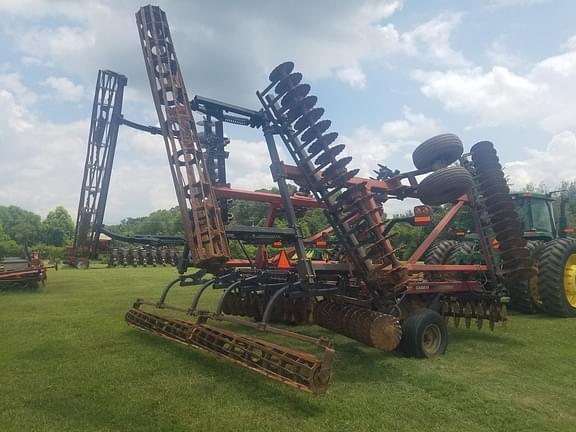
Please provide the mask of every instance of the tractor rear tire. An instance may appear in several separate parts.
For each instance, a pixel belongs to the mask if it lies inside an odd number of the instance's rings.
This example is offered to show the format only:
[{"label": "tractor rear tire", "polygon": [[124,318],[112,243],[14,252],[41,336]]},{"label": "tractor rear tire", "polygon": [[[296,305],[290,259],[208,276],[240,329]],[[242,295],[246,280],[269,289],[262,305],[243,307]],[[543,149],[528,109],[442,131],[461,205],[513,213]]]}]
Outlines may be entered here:
[{"label": "tractor rear tire", "polygon": [[409,357],[422,358],[429,358],[444,354],[447,348],[448,340],[448,334],[446,324],[441,316],[436,312],[430,309],[422,309],[407,317],[402,323],[402,337],[400,342],[399,349],[403,354]]},{"label": "tractor rear tire", "polygon": [[433,243],[424,256],[424,261],[426,264],[437,265],[441,265],[446,263],[448,258],[451,254],[453,250],[459,246],[459,242],[455,240],[444,240]]},{"label": "tractor rear tire", "polygon": [[[530,279],[516,282],[511,285],[506,287],[510,296],[510,307],[513,309],[526,314],[533,314],[538,312],[542,307],[539,292],[539,276],[534,274]],[[527,246],[536,262],[538,262],[541,253],[546,243],[541,240],[527,241]]]},{"label": "tractor rear tire", "polygon": [[543,310],[550,315],[561,317],[576,317],[576,240],[563,238],[548,242],[544,247],[541,254],[539,262],[539,292]]},{"label": "tractor rear tire", "polygon": [[431,138],[420,144],[414,151],[412,155],[414,166],[420,170],[431,170],[438,167],[444,167],[454,162],[459,159],[463,152],[463,145],[459,137],[453,134],[442,134]]},{"label": "tractor rear tire", "polygon": [[462,167],[452,166],[437,170],[422,180],[417,187],[417,196],[423,204],[434,206],[448,203],[452,203],[471,189],[473,185],[473,180],[468,170]]},{"label": "tractor rear tire", "polygon": [[[471,258],[477,245],[472,241],[461,241],[463,242],[458,242],[458,246],[452,249],[445,262],[445,264],[456,265],[465,265],[472,264],[472,260]],[[463,256],[470,257],[465,262],[461,262],[460,257]]]}]

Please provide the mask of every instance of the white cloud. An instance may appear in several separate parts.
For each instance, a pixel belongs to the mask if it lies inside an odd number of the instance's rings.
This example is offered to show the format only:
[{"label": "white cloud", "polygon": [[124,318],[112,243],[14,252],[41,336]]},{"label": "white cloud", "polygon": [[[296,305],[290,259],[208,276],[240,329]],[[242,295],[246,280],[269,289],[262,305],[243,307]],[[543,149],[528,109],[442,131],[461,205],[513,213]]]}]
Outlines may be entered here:
[{"label": "white cloud", "polygon": [[570,181],[576,179],[576,159],[570,156],[576,153],[576,134],[570,130],[565,130],[553,136],[546,147],[545,151],[533,149],[528,150],[529,156],[524,160],[510,161],[505,164],[506,172],[509,176],[514,189],[521,189],[529,183],[543,183],[550,187],[556,187],[564,180]]},{"label": "white cloud", "polygon": [[443,71],[424,72],[420,71],[413,74],[414,78],[422,83],[421,90],[426,96],[439,100],[447,110],[464,114],[471,118],[473,126],[494,126],[523,124],[530,127],[536,124],[545,130],[556,133],[562,130],[576,128],[576,117],[572,115],[573,102],[576,98],[576,49],[569,43],[565,45],[568,50],[560,54],[546,58],[532,66],[526,74],[518,74],[503,66],[494,66],[488,71],[480,67]]},{"label": "white cloud", "polygon": [[65,101],[69,101],[76,102],[81,100],[84,93],[84,89],[82,85],[75,84],[69,79],[65,77],[56,77],[50,76],[44,80],[44,84],[49,87],[53,90],[53,96],[57,99]]},{"label": "white cloud", "polygon": [[423,57],[441,64],[456,66],[467,66],[469,63],[460,52],[453,49],[450,43],[450,37],[455,28],[460,24],[462,17],[462,13],[444,13],[439,15],[431,20],[420,25],[413,30],[403,35],[404,49],[421,58]]},{"label": "white cloud", "polygon": [[0,170],[0,203],[17,205],[45,215],[50,210],[60,204],[75,212],[77,205],[77,196],[80,186],[82,159],[87,128],[87,121],[78,121],[62,124],[43,121],[38,118],[22,104],[14,92],[0,84],[0,141],[2,145],[2,170]]},{"label": "white cloud", "polygon": [[77,63],[90,55],[91,51],[96,47],[96,35],[89,29],[78,26],[61,26],[53,28],[38,28],[28,29],[20,34],[16,40],[17,46],[26,57],[35,59],[38,62],[45,62],[54,64],[66,69],[74,69],[83,65]]},{"label": "white cloud", "polygon": [[[360,127],[354,130],[352,134],[342,137],[342,141],[346,146],[346,152],[354,158],[349,166],[361,169],[360,176],[373,176],[373,170],[378,169],[378,164],[388,165],[391,156],[400,154],[404,156],[410,154],[415,147],[423,141],[441,132],[441,127],[435,120],[427,117],[421,113],[415,113],[408,107],[404,107],[402,118],[395,120],[384,122],[379,129],[374,130],[366,127]],[[393,170],[397,168],[403,171],[415,169],[410,163],[402,167],[390,166]]]},{"label": "white cloud", "polygon": [[484,0],[484,2],[489,9],[497,9],[510,7],[521,6],[527,6],[543,4],[549,3],[552,0]]},{"label": "white cloud", "polygon": [[342,69],[337,72],[337,77],[341,80],[349,83],[351,87],[361,89],[365,88],[367,79],[365,75],[361,69],[356,66],[346,68]]},{"label": "white cloud", "polygon": [[500,36],[492,42],[487,52],[487,56],[491,63],[497,66],[503,66],[507,68],[514,68],[518,66],[522,63],[522,59],[516,54],[512,52],[507,48],[505,43],[506,39],[504,36]]},{"label": "white cloud", "polygon": [[481,68],[475,68],[460,70],[426,72],[418,71],[413,74],[414,78],[423,83],[420,89],[426,96],[440,100],[447,110],[468,115],[473,118],[474,126],[495,126],[504,123],[513,123],[533,115],[534,108],[541,99],[545,92],[544,86],[535,83],[529,79],[515,74],[504,67],[496,66],[486,72]]},{"label": "white cloud", "polygon": [[[257,2],[227,9],[216,3],[168,1],[162,5],[169,19],[177,51],[187,81],[195,84],[188,92],[194,95],[200,88],[202,93],[244,104],[253,100],[253,92],[262,85],[268,72],[278,63],[293,59],[309,79],[334,77],[356,88],[364,88],[367,80],[363,67],[370,62],[387,62],[393,54],[436,64],[463,65],[467,60],[450,46],[451,33],[460,24],[461,14],[444,13],[402,33],[388,20],[403,7],[401,0],[364,0],[360,2],[336,2],[325,0],[310,2],[285,2],[280,14],[276,2]],[[46,17],[66,17],[66,24],[48,25],[41,21],[32,27],[29,22],[7,25],[4,33],[13,39],[26,61],[50,65],[89,83],[97,68],[107,68],[126,74],[131,85],[143,92],[148,91],[134,18],[134,13],[142,3],[135,0],[120,2],[104,0],[97,3],[86,0],[49,2],[45,0],[27,0],[20,2],[12,0],[0,3],[0,11],[28,20]],[[199,62],[198,58],[211,58],[209,62]],[[190,17],[194,17],[194,25],[190,25]]]},{"label": "white cloud", "polygon": [[36,103],[38,99],[38,95],[33,91],[23,84],[20,75],[17,73],[12,72],[8,73],[0,74],[0,88],[10,92],[10,94],[17,95],[19,102],[27,106],[32,105]]}]

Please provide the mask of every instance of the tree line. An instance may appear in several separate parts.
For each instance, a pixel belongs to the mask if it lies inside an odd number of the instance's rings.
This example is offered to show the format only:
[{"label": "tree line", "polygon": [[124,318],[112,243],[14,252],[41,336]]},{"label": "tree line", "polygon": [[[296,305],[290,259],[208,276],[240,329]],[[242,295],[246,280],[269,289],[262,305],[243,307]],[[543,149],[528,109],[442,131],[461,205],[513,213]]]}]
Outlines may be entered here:
[{"label": "tree line", "polygon": [[0,257],[13,256],[23,256],[25,248],[40,252],[45,258],[60,258],[65,245],[71,244],[74,234],[74,222],[65,207],[59,206],[49,212],[43,220],[39,215],[16,206],[0,206]]},{"label": "tree line", "polygon": [[[58,206],[43,219],[34,213],[15,206],[0,206],[0,257],[21,255],[25,246],[40,253],[45,258],[61,258],[64,246],[73,244],[74,222],[65,208]],[[106,226],[111,231],[125,236],[150,234],[183,236],[184,232],[179,207],[154,211],[147,216],[123,219],[119,224]],[[394,244],[401,245],[400,256],[404,259],[417,247],[449,209],[450,205],[433,207],[433,224],[426,227],[415,227],[405,224],[397,224],[392,232]],[[232,224],[252,226],[266,226],[268,203],[237,200],[230,204],[229,209]],[[300,226],[305,236],[309,236],[327,227],[328,223],[321,208],[298,212]],[[559,188],[568,200],[566,211],[569,226],[576,227],[576,181],[562,183]],[[466,232],[474,230],[472,219],[468,210],[465,206],[450,225],[453,230]],[[551,191],[543,184],[530,184],[523,190],[544,193]],[[284,227],[288,225],[285,217],[280,213],[274,222],[274,227]],[[241,257],[244,253],[234,241],[231,247],[233,257]],[[559,213],[559,199],[553,202],[556,217]],[[279,193],[276,188],[258,190],[265,192]],[[444,233],[441,238],[449,237],[451,233]],[[254,248],[247,245],[248,252],[252,252]]]}]

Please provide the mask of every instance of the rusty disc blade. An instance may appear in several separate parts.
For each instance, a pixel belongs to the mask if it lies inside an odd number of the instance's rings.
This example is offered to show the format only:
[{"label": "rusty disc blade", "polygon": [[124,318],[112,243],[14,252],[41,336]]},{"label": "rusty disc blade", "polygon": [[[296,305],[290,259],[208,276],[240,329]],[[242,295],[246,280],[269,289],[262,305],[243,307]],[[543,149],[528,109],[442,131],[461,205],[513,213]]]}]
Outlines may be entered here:
[{"label": "rusty disc blade", "polygon": [[306,84],[300,84],[288,91],[284,96],[281,101],[281,107],[292,107],[298,102],[304,99],[309,93],[311,89],[310,85]]},{"label": "rusty disc blade", "polygon": [[294,63],[290,61],[279,64],[273,69],[269,76],[269,80],[272,82],[278,82],[283,78],[287,76],[293,71],[294,67]]},{"label": "rusty disc blade", "polygon": [[473,155],[476,154],[480,154],[487,151],[494,150],[494,146],[492,142],[488,141],[480,141],[472,146],[470,150]]},{"label": "rusty disc blade", "polygon": [[503,220],[493,225],[492,227],[495,232],[501,232],[509,228],[517,230],[518,232],[522,232],[522,224],[517,220]]},{"label": "rusty disc blade", "polygon": [[317,96],[310,95],[298,102],[288,110],[287,117],[288,123],[291,123],[298,119],[301,116],[306,113],[314,107],[317,102]]},{"label": "rusty disc blade", "polygon": [[353,157],[345,157],[339,160],[338,160],[327,168],[324,172],[324,175],[331,177],[335,174],[338,173],[342,173],[341,171],[351,162],[352,158]]},{"label": "rusty disc blade", "polygon": [[510,249],[502,252],[501,256],[504,261],[508,261],[513,260],[517,258],[531,258],[531,252],[526,248],[513,248],[515,249]]},{"label": "rusty disc blade", "polygon": [[275,87],[275,92],[277,95],[281,95],[287,92],[296,86],[301,82],[302,78],[302,73],[292,73],[283,78]]},{"label": "rusty disc blade", "polygon": [[346,145],[340,144],[330,148],[329,148],[323,153],[314,161],[315,164],[321,166],[327,164],[333,158],[334,158],[344,150],[345,146]]},{"label": "rusty disc blade", "polygon": [[311,110],[300,118],[294,125],[294,127],[296,134],[300,134],[303,131],[309,127],[314,125],[322,116],[324,113],[324,109],[319,107],[318,107]]},{"label": "rusty disc blade", "polygon": [[315,155],[321,152],[325,148],[326,148],[335,141],[338,136],[338,132],[330,132],[320,137],[316,140],[310,144],[307,150],[310,155]]},{"label": "rusty disc blade", "polygon": [[319,122],[312,126],[302,134],[301,141],[306,144],[309,143],[315,139],[321,137],[324,132],[327,131],[331,124],[330,120],[325,119]]},{"label": "rusty disc blade", "polygon": [[513,238],[502,241],[499,245],[499,248],[501,251],[505,251],[516,248],[521,248],[526,246],[526,242],[527,241],[522,238]]}]

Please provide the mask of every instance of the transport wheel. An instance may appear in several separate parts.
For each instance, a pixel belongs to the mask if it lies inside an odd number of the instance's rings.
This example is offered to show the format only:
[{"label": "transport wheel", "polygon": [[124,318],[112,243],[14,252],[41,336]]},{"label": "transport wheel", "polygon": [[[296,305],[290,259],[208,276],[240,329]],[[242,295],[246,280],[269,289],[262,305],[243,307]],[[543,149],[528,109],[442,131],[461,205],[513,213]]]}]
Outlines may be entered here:
[{"label": "transport wheel", "polygon": [[[510,296],[510,307],[520,312],[527,314],[533,314],[542,309],[542,303],[539,292],[539,278],[538,273],[526,280],[515,282],[511,285],[506,287]],[[535,241],[528,241],[527,246],[538,265],[539,256],[547,242],[540,240]]]},{"label": "transport wheel", "polygon": [[445,264],[448,258],[451,254],[454,249],[458,247],[459,242],[455,240],[444,240],[433,243],[424,256],[424,262],[427,264],[438,265]]},{"label": "transport wheel", "polygon": [[407,357],[426,358],[431,358],[445,353],[448,341],[448,335],[446,325],[442,317],[436,312],[430,309],[423,309],[407,317],[402,324],[402,337],[399,348]]},{"label": "transport wheel", "polygon": [[452,166],[450,167],[442,168],[430,174],[420,182],[417,188],[417,196],[424,204],[433,206],[447,203],[451,203],[455,201],[470,190],[473,184],[473,180],[469,172],[463,167]]},{"label": "transport wheel", "polygon": [[562,317],[576,317],[576,240],[572,239],[556,239],[546,244],[542,251],[539,262],[539,271],[538,275],[539,283],[539,292],[543,310],[551,315]]},{"label": "transport wheel", "polygon": [[459,137],[453,134],[442,134],[433,137],[425,141],[416,148],[412,155],[414,166],[420,170],[429,170],[440,167],[444,167],[454,162],[459,159],[463,152],[463,145]]}]

